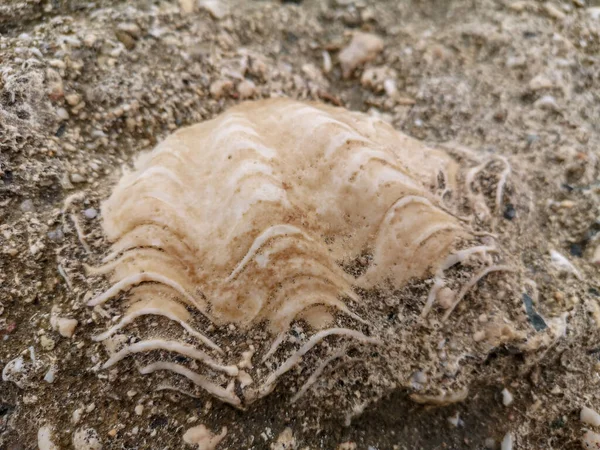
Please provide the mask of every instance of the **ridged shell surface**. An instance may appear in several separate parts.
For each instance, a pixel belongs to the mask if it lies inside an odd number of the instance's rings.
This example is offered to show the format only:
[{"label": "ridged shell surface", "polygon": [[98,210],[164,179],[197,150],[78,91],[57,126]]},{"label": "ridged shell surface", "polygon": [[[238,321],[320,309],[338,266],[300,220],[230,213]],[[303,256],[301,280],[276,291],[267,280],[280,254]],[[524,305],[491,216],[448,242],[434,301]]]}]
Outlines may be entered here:
[{"label": "ridged shell surface", "polygon": [[[158,282],[165,295],[164,305],[184,320],[187,312],[166,297],[194,306],[216,324],[234,323],[243,327],[265,321],[273,333],[285,331],[293,320],[304,319],[315,329],[328,325],[336,311],[357,318],[348,306],[348,299],[358,300],[353,287],[370,288],[385,282],[399,287],[409,279],[429,275],[445,259],[457,237],[464,233],[458,221],[438,204],[440,192],[454,189],[457,164],[444,152],[436,150],[398,132],[383,121],[343,109],[282,99],[243,103],[215,119],[180,130],[138,160],[134,172],[124,175],[102,208],[103,228],[114,250],[106,259],[112,274],[113,290],[95,299],[98,304],[122,290],[130,290],[134,300],[161,307],[161,300],[156,300],[157,288],[149,289],[143,282]],[[360,275],[350,275],[341,268],[361,258],[369,262]]]}]

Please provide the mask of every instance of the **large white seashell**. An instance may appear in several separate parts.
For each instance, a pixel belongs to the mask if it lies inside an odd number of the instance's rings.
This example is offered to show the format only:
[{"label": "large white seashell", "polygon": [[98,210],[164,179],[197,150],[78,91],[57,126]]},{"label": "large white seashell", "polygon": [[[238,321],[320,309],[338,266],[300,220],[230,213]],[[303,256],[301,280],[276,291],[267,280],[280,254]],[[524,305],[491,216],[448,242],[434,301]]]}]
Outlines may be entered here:
[{"label": "large white seashell", "polygon": [[[202,363],[217,372],[236,377],[242,365],[225,364],[210,352],[225,354],[214,341],[190,325],[190,311],[198,311],[218,327],[230,323],[245,330],[266,322],[270,333],[277,336],[263,361],[276,351],[293,321],[303,319],[315,333],[300,349],[256,387],[256,397],[270,393],[278,377],[291,369],[309,350],[331,335],[371,344],[381,342],[367,335],[366,321],[355,312],[362,299],[354,291],[388,285],[400,288],[411,279],[437,275],[424,311],[425,315],[443,284],[443,271],[474,254],[492,250],[483,245],[452,253],[457,240],[469,232],[441,201],[443,193],[457,194],[458,164],[444,151],[433,149],[397,131],[380,120],[339,108],[280,99],[243,103],[215,119],[177,131],[149,153],[140,157],[133,172],[123,176],[102,208],[103,229],[113,248],[100,267],[88,269],[91,275],[110,274],[112,286],[88,302],[95,307],[128,292],[130,306],[122,318],[96,340],[104,340],[145,314],[162,315],[177,323],[212,350],[207,353],[191,345],[157,338],[132,344],[111,357],[105,368],[134,353],[158,350],[178,353]],[[141,369],[143,374],[165,369],[180,374],[222,400],[238,406],[242,403],[233,390],[176,363],[158,362]],[[461,291],[446,316],[476,281],[500,266],[488,268]],[[358,261],[365,267],[354,276],[341,269]],[[344,326],[332,325],[336,315],[345,317]],[[248,373],[243,372],[244,385],[251,384]]]}]

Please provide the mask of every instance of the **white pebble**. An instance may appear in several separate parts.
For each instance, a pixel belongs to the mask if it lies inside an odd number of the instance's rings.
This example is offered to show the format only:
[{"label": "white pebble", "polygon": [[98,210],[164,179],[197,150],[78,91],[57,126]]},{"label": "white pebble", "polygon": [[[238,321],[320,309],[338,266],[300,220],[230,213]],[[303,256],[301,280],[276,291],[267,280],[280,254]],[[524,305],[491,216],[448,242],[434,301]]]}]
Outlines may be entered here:
[{"label": "white pebble", "polygon": [[323,72],[327,74],[331,71],[332,67],[332,62],[331,57],[328,51],[324,51],[322,52],[323,62]]},{"label": "white pebble", "polygon": [[514,398],[512,394],[511,394],[505,387],[502,392],[503,399],[502,401],[504,406],[508,406],[512,404],[514,400]]},{"label": "white pebble", "polygon": [[79,408],[75,410],[74,409],[72,416],[71,421],[73,424],[77,424],[80,421],[83,414],[83,408]]},{"label": "white pebble", "polygon": [[38,431],[38,436],[37,434],[38,442],[38,446],[39,450],[58,450],[58,448],[52,441],[52,431],[51,427],[47,426],[42,426]]},{"label": "white pebble", "polygon": [[70,116],[68,111],[64,108],[61,107],[56,110],[56,113],[59,119],[64,120],[68,120]]},{"label": "white pebble", "polygon": [[453,416],[451,416],[447,419],[449,423],[455,427],[459,427],[459,425],[463,425],[464,424],[462,420],[461,420],[458,412]]},{"label": "white pebble", "polygon": [[244,80],[237,85],[237,90],[239,94],[241,99],[247,99],[253,97],[256,93],[256,86],[252,81],[248,80]]},{"label": "white pebble", "polygon": [[144,409],[143,405],[139,404],[135,407],[135,414],[139,416],[143,414]]},{"label": "white pebble", "polygon": [[71,338],[75,331],[76,326],[78,325],[78,321],[75,319],[60,318],[57,322],[58,331],[61,336]]},{"label": "white pebble", "polygon": [[93,218],[97,217],[98,211],[94,208],[89,208],[85,210],[84,211],[83,213],[85,217],[89,219],[95,219]]},{"label": "white pebble", "polygon": [[584,423],[596,427],[600,426],[600,415],[594,410],[590,408],[584,406],[581,410],[580,415],[580,420]]},{"label": "white pebble", "polygon": [[384,41],[378,36],[372,34],[357,32],[354,35],[349,45],[344,48],[339,54],[338,57],[341,65],[344,78],[349,78],[353,71],[358,67],[374,59],[384,48]]},{"label": "white pebble", "polygon": [[512,450],[513,448],[513,437],[512,435],[509,431],[504,437],[501,444],[501,450]]},{"label": "white pebble", "polygon": [[51,383],[50,384],[54,382],[56,374],[56,366],[51,366],[51,367],[47,372],[44,377],[44,379],[47,383]]},{"label": "white pebble", "polygon": [[600,448],[600,434],[587,430],[582,439],[582,445],[584,449],[589,450],[596,450]]}]

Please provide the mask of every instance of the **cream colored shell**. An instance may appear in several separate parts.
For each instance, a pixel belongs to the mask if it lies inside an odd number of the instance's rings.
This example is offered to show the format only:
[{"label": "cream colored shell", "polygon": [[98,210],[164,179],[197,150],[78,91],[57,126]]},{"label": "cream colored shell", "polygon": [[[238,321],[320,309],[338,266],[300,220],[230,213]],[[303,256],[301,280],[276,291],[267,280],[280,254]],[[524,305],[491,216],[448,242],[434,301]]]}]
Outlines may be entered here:
[{"label": "cream colored shell", "polygon": [[[293,320],[304,318],[316,329],[328,325],[335,310],[361,320],[348,309],[348,299],[358,300],[352,287],[370,288],[387,281],[398,288],[412,278],[423,277],[438,270],[462,229],[458,221],[438,205],[439,192],[455,189],[457,164],[446,154],[398,132],[382,121],[363,114],[318,104],[276,99],[240,104],[215,119],[180,130],[137,161],[134,172],[124,175],[102,208],[103,228],[113,247],[103,271],[112,273],[113,288],[92,300],[92,304],[104,303],[121,291],[130,290],[136,299],[168,310],[185,322],[188,315],[174,301],[190,304],[217,324],[234,323],[245,327],[265,320],[273,332],[284,332]],[[371,262],[358,279],[344,272],[340,266],[359,260]],[[160,283],[163,294],[158,302],[144,281]]]}]

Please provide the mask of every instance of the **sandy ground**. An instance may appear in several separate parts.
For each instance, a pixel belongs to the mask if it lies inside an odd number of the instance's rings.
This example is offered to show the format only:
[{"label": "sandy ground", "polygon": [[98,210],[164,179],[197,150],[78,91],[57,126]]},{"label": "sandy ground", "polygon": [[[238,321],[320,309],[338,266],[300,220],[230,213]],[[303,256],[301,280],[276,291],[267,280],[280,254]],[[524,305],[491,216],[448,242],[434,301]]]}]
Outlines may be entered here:
[{"label": "sandy ground", "polygon": [[[224,426],[229,430],[218,448],[317,448],[400,449],[494,449],[509,432],[517,449],[579,449],[584,431],[595,427],[579,420],[583,405],[600,411],[600,305],[600,184],[599,179],[600,3],[589,0],[554,2],[483,0],[403,1],[336,0],[208,2],[197,8],[193,2],[125,1],[7,0],[0,5],[0,366],[7,374],[0,384],[0,449],[38,448],[38,430],[47,428],[57,449],[183,448],[182,433],[200,422],[216,433]],[[403,132],[430,143],[470,149],[480,156],[506,156],[515,175],[494,231],[528,283],[520,287],[543,317],[563,320],[565,331],[529,355],[519,346],[501,344],[487,351],[487,357],[460,364],[461,380],[470,387],[466,401],[434,409],[414,403],[404,387],[388,393],[347,424],[342,417],[305,406],[290,408],[283,388],[243,413],[204,398],[194,399],[172,392],[155,392],[149,381],[126,372],[107,374],[96,369],[105,352],[90,338],[106,320],[84,305],[94,287],[85,279],[82,262],[95,262],[106,247],[100,232],[98,211],[124,165],[177,128],[211,118],[244,99],[274,96],[318,100],[379,116]],[[345,78],[337,56],[358,30],[381,37],[384,49]],[[504,298],[502,281],[492,280],[468,299],[472,301],[509,302],[520,310],[523,327],[532,321],[520,294]],[[427,357],[416,337],[405,370],[417,369]],[[51,323],[53,316],[78,320],[73,337]],[[465,320],[452,332],[472,340],[478,323]],[[551,261],[553,251],[563,256],[572,266]],[[89,434],[86,443],[72,441],[81,429]],[[508,407],[502,401],[505,387],[515,399]],[[294,439],[276,440],[288,426]],[[24,367],[14,372],[14,361],[22,355]]]}]

